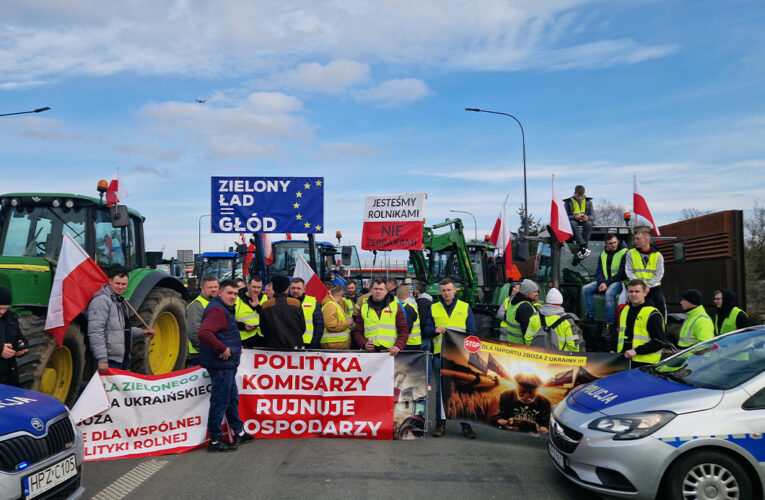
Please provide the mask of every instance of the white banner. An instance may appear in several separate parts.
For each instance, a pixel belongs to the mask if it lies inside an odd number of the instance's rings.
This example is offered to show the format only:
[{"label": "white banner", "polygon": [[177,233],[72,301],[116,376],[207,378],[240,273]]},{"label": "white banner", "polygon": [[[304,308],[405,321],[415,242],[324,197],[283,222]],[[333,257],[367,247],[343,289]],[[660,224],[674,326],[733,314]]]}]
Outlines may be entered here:
[{"label": "white banner", "polygon": [[425,193],[404,193],[400,194],[378,195],[365,197],[364,222],[401,221],[422,221],[424,218],[424,209]]}]

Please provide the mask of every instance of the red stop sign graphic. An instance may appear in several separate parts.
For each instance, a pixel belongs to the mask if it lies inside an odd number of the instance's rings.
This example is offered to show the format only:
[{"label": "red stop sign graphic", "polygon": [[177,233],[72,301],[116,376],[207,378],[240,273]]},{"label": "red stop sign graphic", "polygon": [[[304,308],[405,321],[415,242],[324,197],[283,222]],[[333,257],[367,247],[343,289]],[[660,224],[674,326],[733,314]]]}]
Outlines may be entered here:
[{"label": "red stop sign graphic", "polygon": [[465,338],[464,342],[464,346],[467,351],[471,353],[479,352],[481,345],[481,340],[476,336],[472,335]]}]

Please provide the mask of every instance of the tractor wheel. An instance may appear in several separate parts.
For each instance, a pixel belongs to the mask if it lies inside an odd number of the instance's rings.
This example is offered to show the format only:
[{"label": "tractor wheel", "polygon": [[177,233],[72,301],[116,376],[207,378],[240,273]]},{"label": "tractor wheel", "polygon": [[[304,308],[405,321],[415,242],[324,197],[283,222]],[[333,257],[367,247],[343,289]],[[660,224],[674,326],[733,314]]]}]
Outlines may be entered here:
[{"label": "tractor wheel", "polygon": [[[138,309],[140,317],[157,332],[152,339],[135,339],[133,344],[132,357],[132,366],[134,371],[151,375],[159,375],[184,368],[188,349],[187,345],[186,322],[185,317],[186,305],[178,292],[165,288],[153,288]],[[131,324],[143,328],[143,324],[135,317]]]},{"label": "tractor wheel", "polygon": [[82,331],[77,323],[71,323],[65,335],[63,345],[59,346],[54,337],[43,330],[45,321],[45,316],[27,315],[19,317],[19,325],[29,345],[29,352],[18,360],[19,380],[23,387],[55,397],[71,408],[78,397],[85,363],[86,350]]}]

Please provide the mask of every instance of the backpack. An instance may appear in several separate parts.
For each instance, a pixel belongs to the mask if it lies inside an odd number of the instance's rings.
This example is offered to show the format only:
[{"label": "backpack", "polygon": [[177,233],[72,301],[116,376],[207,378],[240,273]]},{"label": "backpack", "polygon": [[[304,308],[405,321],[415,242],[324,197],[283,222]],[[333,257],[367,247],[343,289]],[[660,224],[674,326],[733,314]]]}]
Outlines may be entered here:
[{"label": "backpack", "polygon": [[551,325],[547,325],[545,316],[540,313],[541,327],[536,333],[532,340],[531,346],[540,347],[549,350],[560,350],[558,338],[555,328],[570,318],[566,313],[562,316]]}]

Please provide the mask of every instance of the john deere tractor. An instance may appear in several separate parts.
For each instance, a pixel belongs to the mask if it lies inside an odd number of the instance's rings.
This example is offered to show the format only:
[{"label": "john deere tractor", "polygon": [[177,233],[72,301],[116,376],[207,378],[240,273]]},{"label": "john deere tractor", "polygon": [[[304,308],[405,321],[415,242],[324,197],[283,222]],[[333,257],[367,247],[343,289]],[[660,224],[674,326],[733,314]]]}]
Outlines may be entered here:
[{"label": "john deere tractor", "polygon": [[[87,309],[70,324],[61,346],[44,328],[49,298],[64,234],[69,234],[96,262],[108,274],[109,269],[120,266],[129,269],[129,287],[124,295],[146,323],[157,331],[153,339],[137,340],[133,345],[133,370],[148,374],[162,374],[184,367],[186,355],[185,288],[179,280],[149,267],[144,246],[143,218],[139,213],[122,205],[108,207],[101,199],[73,194],[13,193],[0,195],[0,285],[9,288],[13,295],[13,310],[19,315],[21,328],[29,343],[29,352],[18,360],[20,380],[23,386],[51,395],[71,406],[78,396],[81,382],[91,377],[96,367],[88,348]],[[135,327],[143,324],[134,315],[130,321]],[[106,181],[100,181],[99,191],[103,197]]]}]

